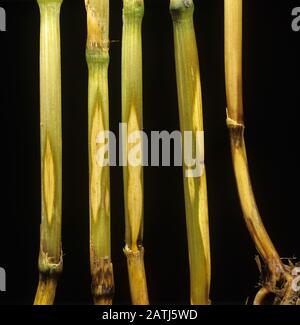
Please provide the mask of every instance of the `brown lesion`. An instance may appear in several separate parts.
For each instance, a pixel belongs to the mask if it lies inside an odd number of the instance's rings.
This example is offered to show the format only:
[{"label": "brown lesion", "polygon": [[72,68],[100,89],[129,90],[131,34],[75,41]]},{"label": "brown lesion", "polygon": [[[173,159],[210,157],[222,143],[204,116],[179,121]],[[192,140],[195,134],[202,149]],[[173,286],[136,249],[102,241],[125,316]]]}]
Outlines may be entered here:
[{"label": "brown lesion", "polygon": [[39,282],[34,302],[34,305],[52,305],[54,301],[57,284],[59,278],[62,272],[63,268],[63,255],[61,250],[58,260],[56,258],[49,256],[49,254],[43,250],[42,244],[41,243],[39,258]]},{"label": "brown lesion", "polygon": [[245,128],[244,124],[237,121],[229,116],[228,111],[227,112],[227,117],[226,121],[227,125],[230,135],[230,139],[235,148],[240,148],[244,146],[244,132]]},{"label": "brown lesion", "polygon": [[94,253],[92,248],[91,265],[92,287],[92,293],[96,304],[112,304],[113,294],[114,296],[114,283],[113,270],[113,266],[109,257],[102,257],[100,258]]},{"label": "brown lesion", "polygon": [[261,273],[260,289],[256,295],[253,304],[256,305],[299,305],[300,299],[300,291],[294,290],[293,285],[296,276],[292,275],[294,269],[298,264],[294,265],[289,259],[287,264],[281,263],[282,269],[278,275],[276,281],[274,281],[274,267],[278,268],[277,263],[270,267],[271,263],[267,261],[264,261],[264,267]]}]

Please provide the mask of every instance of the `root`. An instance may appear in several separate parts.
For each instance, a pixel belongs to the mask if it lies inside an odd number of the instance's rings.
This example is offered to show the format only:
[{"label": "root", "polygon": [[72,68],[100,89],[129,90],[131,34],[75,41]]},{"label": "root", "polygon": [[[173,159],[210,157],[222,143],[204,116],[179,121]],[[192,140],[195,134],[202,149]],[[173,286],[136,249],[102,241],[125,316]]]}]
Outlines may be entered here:
[{"label": "root", "polygon": [[274,265],[270,267],[266,265],[261,271],[261,287],[254,299],[253,304],[256,305],[300,305],[300,288],[297,283],[298,281],[299,275],[295,274],[295,268],[300,266],[300,262],[294,265],[289,259],[287,264],[281,263],[281,265],[277,265],[276,268],[281,270],[279,276],[274,276]]}]

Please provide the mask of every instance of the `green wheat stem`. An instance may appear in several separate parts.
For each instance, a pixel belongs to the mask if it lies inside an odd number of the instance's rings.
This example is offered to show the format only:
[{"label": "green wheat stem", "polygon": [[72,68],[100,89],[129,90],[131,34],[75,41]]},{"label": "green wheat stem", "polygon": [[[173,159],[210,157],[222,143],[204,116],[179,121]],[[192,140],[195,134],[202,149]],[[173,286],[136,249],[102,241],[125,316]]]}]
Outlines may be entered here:
[{"label": "green wheat stem", "polygon": [[42,216],[40,232],[40,245],[39,266],[40,278],[34,304],[52,304],[54,300],[57,282],[57,279],[62,270],[61,226],[62,184],[62,150],[61,127],[61,77],[60,42],[60,11],[62,0],[37,0],[40,11],[40,129],[41,161]]},{"label": "green wheat stem", "polygon": [[[188,177],[190,169],[184,162],[183,168],[186,217],[188,244],[190,273],[190,298],[191,304],[209,304],[210,278],[210,251],[206,178],[204,163],[200,160],[204,159],[204,146],[203,141],[199,141],[199,134],[203,133],[203,123],[202,102],[198,53],[195,35],[193,19],[194,6],[193,1],[187,0],[170,0],[170,10],[173,22],[175,55],[178,97],[180,124],[180,128],[184,139],[188,130],[192,135],[192,152],[197,154],[196,159],[202,163],[201,167],[202,171],[199,175]],[[185,142],[184,140],[183,150],[185,152]]]},{"label": "green wheat stem", "polygon": [[[123,167],[124,189],[125,213],[125,245],[124,252],[127,258],[128,270],[132,304],[148,304],[148,296],[146,278],[144,264],[144,250],[142,245],[143,237],[143,170],[141,162],[136,165],[132,165],[128,158],[129,153],[133,146],[126,137],[123,144],[124,146],[124,159],[127,165]],[[123,25],[122,48],[122,122],[127,124],[128,137],[135,132],[140,132],[143,128],[143,116],[142,109],[143,103],[142,90],[143,86],[142,73],[142,21],[144,13],[144,4],[143,0],[123,0]],[[142,161],[142,140],[140,137],[137,145],[140,150],[141,159]]]},{"label": "green wheat stem", "polygon": [[[109,103],[108,80],[109,54],[109,0],[85,0],[87,15],[87,34],[86,59],[89,73],[88,88],[88,129],[89,157],[89,189],[90,231],[90,261],[92,280],[92,292],[95,304],[101,304],[108,305],[112,304],[114,289],[113,267],[111,260],[110,208],[110,173],[108,161],[105,164],[106,153],[109,153],[109,142],[101,141],[106,139],[109,129]],[[104,139],[98,140],[102,133]]]}]

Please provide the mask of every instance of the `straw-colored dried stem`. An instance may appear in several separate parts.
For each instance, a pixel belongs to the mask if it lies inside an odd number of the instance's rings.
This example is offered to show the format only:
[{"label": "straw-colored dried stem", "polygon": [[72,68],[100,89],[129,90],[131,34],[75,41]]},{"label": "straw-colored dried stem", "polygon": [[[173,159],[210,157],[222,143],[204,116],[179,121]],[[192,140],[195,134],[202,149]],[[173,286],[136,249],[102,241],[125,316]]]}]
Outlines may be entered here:
[{"label": "straw-colored dried stem", "polygon": [[246,224],[258,251],[264,262],[264,267],[262,271],[262,288],[258,293],[253,304],[263,304],[266,299],[273,295],[273,304],[294,304],[297,299],[298,294],[292,289],[293,277],[291,273],[294,267],[291,262],[287,265],[283,264],[264,226],[256,204],[255,197],[252,188],[248,165],[244,136],[243,105],[242,66],[242,0],[225,0],[225,70],[227,105],[227,124],[229,131],[233,164],[240,202]]}]

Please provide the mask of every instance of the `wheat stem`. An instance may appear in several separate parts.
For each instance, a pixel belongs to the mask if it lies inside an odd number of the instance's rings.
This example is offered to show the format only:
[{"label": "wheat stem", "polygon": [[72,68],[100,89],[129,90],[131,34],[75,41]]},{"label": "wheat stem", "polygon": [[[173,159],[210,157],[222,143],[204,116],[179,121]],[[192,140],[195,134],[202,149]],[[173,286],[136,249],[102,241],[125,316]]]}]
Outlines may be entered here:
[{"label": "wheat stem", "polygon": [[[88,134],[89,152],[89,166],[90,234],[90,261],[92,280],[92,292],[95,304],[103,304],[108,305],[112,304],[114,288],[113,268],[111,261],[110,210],[110,177],[109,166],[106,155],[109,151],[109,143],[107,137],[109,129],[109,105],[108,82],[109,50],[109,0],[85,0],[87,15],[87,34],[86,57],[89,72],[88,91],[88,120],[89,130]],[[101,140],[101,133],[103,136]]]},{"label": "wheat stem", "polygon": [[274,294],[274,304],[294,304],[297,300],[298,294],[292,290],[292,285],[293,277],[291,274],[293,267],[291,261],[289,265],[284,265],[279,256],[264,226],[259,212],[256,203],[250,179],[244,135],[243,103],[242,66],[242,0],[225,0],[225,72],[227,104],[227,124],[229,131],[233,164],[240,202],[246,224],[258,251],[264,261],[267,270],[262,275],[262,283],[263,287],[258,293],[254,302],[256,304],[262,304],[264,300],[270,293]]},{"label": "wheat stem", "polygon": [[192,151],[196,156],[196,160],[201,166],[200,172],[195,175],[189,175],[192,171],[190,167],[184,162],[183,169],[185,202],[187,231],[188,241],[190,272],[190,298],[191,304],[209,304],[210,278],[210,251],[209,232],[208,209],[206,181],[204,162],[203,123],[202,101],[199,64],[198,59],[198,53],[195,35],[193,19],[194,6],[193,1],[177,0],[170,0],[170,9],[173,22],[177,85],[180,122],[180,126],[184,141],[183,152],[186,152],[186,144],[185,140],[186,132],[192,132]]},{"label": "wheat stem", "polygon": [[40,128],[41,162],[42,216],[40,232],[40,243],[39,266],[40,278],[34,304],[52,304],[54,300],[57,283],[57,279],[62,270],[61,226],[62,182],[62,150],[61,127],[61,84],[60,39],[60,8],[63,0],[37,0],[40,11]]},{"label": "wheat stem", "polygon": [[[141,30],[144,11],[144,4],[143,0],[123,0],[123,27],[122,50],[122,122],[127,124],[127,138],[123,139],[124,143],[124,159],[127,165],[123,167],[124,189],[125,213],[125,245],[124,252],[127,258],[127,262],[131,295],[132,304],[149,304],[144,262],[144,250],[142,245],[143,237],[143,195],[142,140],[139,132],[143,129],[143,117],[142,108],[143,104],[142,93],[142,36]],[[129,160],[129,153],[134,147],[140,152],[139,161],[135,165]],[[133,143],[129,140],[135,133],[137,137]]]}]

